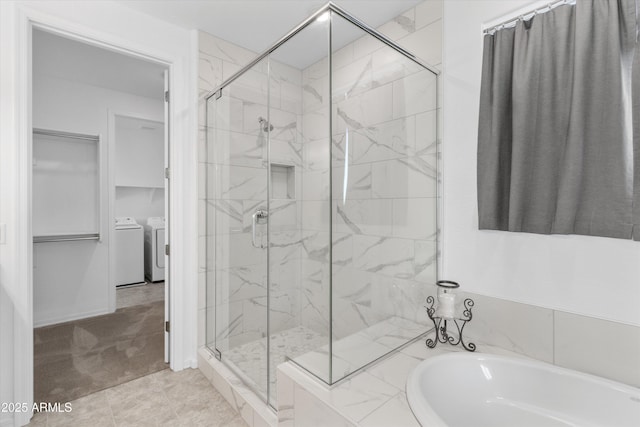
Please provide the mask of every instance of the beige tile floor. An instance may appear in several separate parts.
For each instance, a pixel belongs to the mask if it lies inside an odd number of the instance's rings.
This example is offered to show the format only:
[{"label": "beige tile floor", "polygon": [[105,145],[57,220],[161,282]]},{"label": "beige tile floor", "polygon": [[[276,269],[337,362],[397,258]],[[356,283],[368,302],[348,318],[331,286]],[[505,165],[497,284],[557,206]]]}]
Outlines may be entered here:
[{"label": "beige tile floor", "polygon": [[76,427],[129,426],[135,427],[144,426],[175,426],[248,427],[241,417],[211,385],[199,370],[187,369],[180,372],[174,372],[168,369],[71,401],[72,411],[67,413],[36,413],[29,426],[42,427],[72,426]]}]

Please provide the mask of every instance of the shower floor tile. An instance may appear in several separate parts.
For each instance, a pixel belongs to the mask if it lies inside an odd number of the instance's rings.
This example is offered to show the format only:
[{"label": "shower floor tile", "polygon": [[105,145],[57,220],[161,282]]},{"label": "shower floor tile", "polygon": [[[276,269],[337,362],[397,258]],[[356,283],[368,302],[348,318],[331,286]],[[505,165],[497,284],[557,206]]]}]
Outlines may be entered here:
[{"label": "shower floor tile", "polygon": [[[287,357],[292,359],[328,345],[328,338],[302,326],[298,326],[271,335],[270,350],[272,356],[270,361],[271,373],[270,378],[271,392],[275,396],[276,367],[287,360]],[[243,379],[249,381],[253,387],[263,394],[266,394],[266,388],[268,381],[267,352],[267,336],[260,339],[246,343],[223,353],[223,359],[244,376],[249,377]]]}]

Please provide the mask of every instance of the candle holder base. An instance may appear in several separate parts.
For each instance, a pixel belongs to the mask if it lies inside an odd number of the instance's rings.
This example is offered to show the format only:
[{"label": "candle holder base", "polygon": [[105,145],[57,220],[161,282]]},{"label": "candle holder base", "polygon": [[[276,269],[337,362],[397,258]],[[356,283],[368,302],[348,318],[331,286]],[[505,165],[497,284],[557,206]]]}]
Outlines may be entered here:
[{"label": "candle holder base", "polygon": [[[435,348],[438,342],[444,344],[448,343],[453,346],[460,344],[466,350],[472,352],[476,351],[476,346],[473,342],[466,343],[463,337],[463,332],[466,325],[472,318],[472,308],[475,304],[473,300],[469,298],[465,299],[463,303],[464,307],[463,316],[459,318],[455,318],[447,319],[436,315],[435,300],[433,296],[429,296],[426,301],[429,306],[425,306],[429,319],[433,322],[436,333],[435,339],[429,338],[425,341],[428,348]],[[457,333],[457,338],[448,332],[448,326],[451,322],[456,325]]]}]

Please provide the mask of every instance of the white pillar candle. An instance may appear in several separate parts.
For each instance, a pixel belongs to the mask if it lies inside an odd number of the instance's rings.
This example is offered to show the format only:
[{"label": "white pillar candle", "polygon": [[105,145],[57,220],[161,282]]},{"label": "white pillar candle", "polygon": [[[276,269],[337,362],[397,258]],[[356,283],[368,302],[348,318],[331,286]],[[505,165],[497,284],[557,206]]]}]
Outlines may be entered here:
[{"label": "white pillar candle", "polygon": [[449,319],[453,319],[455,316],[455,294],[449,293],[441,293],[438,298],[439,302],[438,313],[442,318]]}]

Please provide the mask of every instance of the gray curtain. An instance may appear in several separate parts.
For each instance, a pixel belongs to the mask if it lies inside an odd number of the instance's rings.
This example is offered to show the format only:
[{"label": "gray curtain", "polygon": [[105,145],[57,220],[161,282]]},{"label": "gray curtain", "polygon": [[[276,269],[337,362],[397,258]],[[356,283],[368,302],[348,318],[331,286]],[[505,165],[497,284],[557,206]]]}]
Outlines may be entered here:
[{"label": "gray curtain", "polygon": [[[636,43],[636,0],[578,0],[576,5],[563,5],[485,37],[480,107],[478,149],[478,201],[480,229],[489,229],[548,234],[552,233],[594,235],[629,239],[633,236],[634,154],[632,94],[632,68]],[[638,142],[636,138],[635,147],[638,156]]]}]

